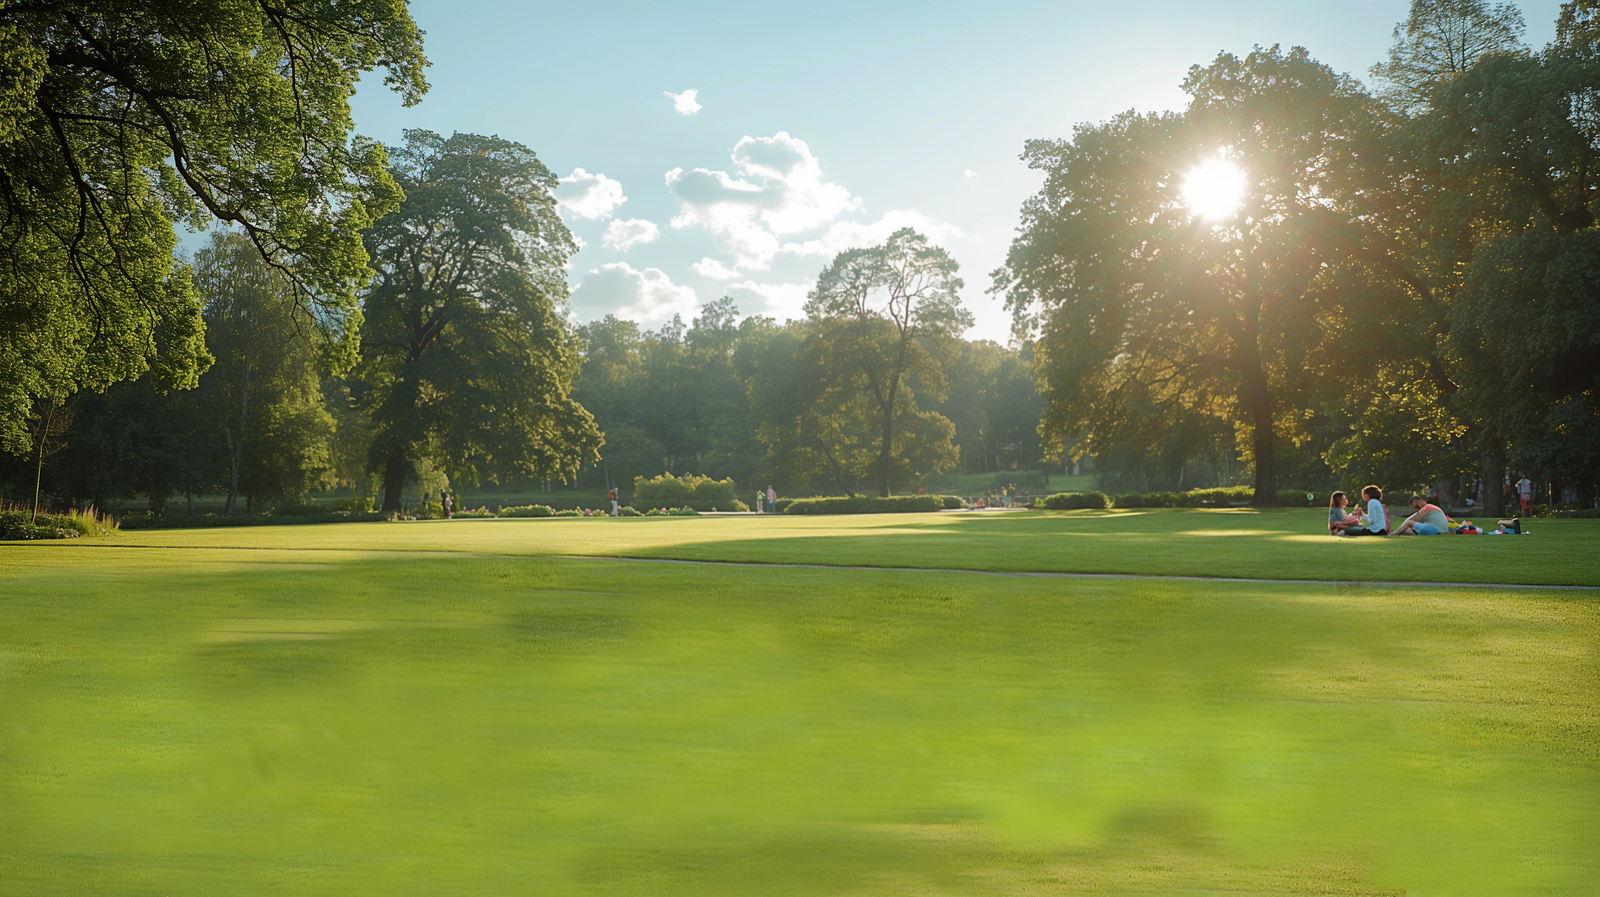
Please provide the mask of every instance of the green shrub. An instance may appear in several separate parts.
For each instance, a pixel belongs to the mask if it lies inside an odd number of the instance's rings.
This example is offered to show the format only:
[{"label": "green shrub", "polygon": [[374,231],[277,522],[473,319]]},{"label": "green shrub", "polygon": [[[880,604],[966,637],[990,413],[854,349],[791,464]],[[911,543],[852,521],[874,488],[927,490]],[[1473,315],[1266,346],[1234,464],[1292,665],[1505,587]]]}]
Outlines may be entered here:
[{"label": "green shrub", "polygon": [[584,516],[581,510],[575,508],[571,509],[565,509],[553,512],[552,516],[557,517],[580,517]]},{"label": "green shrub", "polygon": [[485,506],[477,509],[463,509],[455,511],[453,515],[455,518],[482,519],[496,518],[496,512],[488,510]]},{"label": "green shrub", "polygon": [[62,513],[39,513],[35,523],[31,509],[0,507],[0,540],[22,540],[63,539],[97,535],[111,532],[119,528],[116,521],[93,510],[72,510]]},{"label": "green shrub", "polygon": [[671,516],[675,517],[680,516],[698,516],[699,512],[695,509],[691,507],[683,507],[679,508],[653,508],[646,511],[642,516],[651,517]]},{"label": "green shrub", "polygon": [[1172,492],[1153,492],[1140,494],[1119,494],[1112,498],[1113,505],[1118,508],[1170,508],[1190,506],[1185,495]]},{"label": "green shrub", "polygon": [[709,477],[690,475],[681,478],[666,473],[651,479],[636,477],[634,481],[633,502],[655,508],[691,507],[700,511],[721,510],[748,510],[748,506],[738,499],[733,479],[714,480]]},{"label": "green shrub", "polygon": [[910,513],[940,511],[946,506],[942,496],[912,495],[883,498],[872,496],[808,498],[795,500],[788,504],[783,513],[802,515],[821,515],[875,513]]},{"label": "green shrub", "polygon": [[644,516],[642,513],[630,506],[621,506],[617,514],[621,517],[637,517]]},{"label": "green shrub", "polygon": [[786,513],[787,509],[796,499],[792,498],[778,498],[773,503],[773,510],[777,513]]},{"label": "green shrub", "polygon": [[1111,499],[1103,493],[1098,491],[1085,492],[1059,493],[1039,499],[1035,503],[1036,508],[1051,510],[1076,510],[1085,509],[1103,510],[1111,508]]},{"label": "green shrub", "polygon": [[943,509],[961,509],[967,507],[964,499],[959,496],[947,495],[935,496],[941,500]]},{"label": "green shrub", "polygon": [[498,516],[510,518],[545,518],[554,516],[556,512],[548,506],[535,504],[537,505],[506,507],[501,509]]}]

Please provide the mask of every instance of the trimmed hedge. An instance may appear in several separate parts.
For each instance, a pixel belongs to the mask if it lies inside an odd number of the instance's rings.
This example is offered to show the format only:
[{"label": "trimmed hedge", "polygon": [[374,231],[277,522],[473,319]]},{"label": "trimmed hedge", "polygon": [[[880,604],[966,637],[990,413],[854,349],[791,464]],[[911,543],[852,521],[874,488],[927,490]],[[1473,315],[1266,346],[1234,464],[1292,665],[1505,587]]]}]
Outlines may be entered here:
[{"label": "trimmed hedge", "polygon": [[645,512],[642,516],[649,517],[671,516],[675,517],[680,516],[698,516],[699,512],[695,508],[689,507],[683,507],[679,508],[653,508]]},{"label": "trimmed hedge", "polygon": [[[1235,486],[1192,490],[1185,492],[1159,492],[1120,494],[1113,497],[1113,505],[1118,508],[1170,508],[1227,507],[1251,501],[1254,495],[1254,488],[1247,486]],[[1307,499],[1307,492],[1298,490],[1279,490],[1276,494],[1278,504],[1283,507],[1310,507],[1318,504],[1317,493],[1311,493],[1312,499]]]},{"label": "trimmed hedge", "polygon": [[[870,496],[811,498],[793,500],[786,507],[783,513],[802,515],[821,515],[875,513],[908,513],[940,511],[946,507],[945,496],[911,495],[885,498]],[[960,507],[958,498],[955,506]]]},{"label": "trimmed hedge", "polygon": [[689,507],[701,511],[748,511],[748,506],[738,499],[733,479],[714,480],[709,477],[690,475],[681,478],[666,473],[651,479],[635,477],[632,503],[655,508]]},{"label": "trimmed hedge", "polygon": [[1103,510],[1111,508],[1111,499],[1103,493],[1098,491],[1085,492],[1059,493],[1036,499],[1034,507],[1038,509],[1053,510],[1079,510],[1084,509]]},{"label": "trimmed hedge", "polygon": [[554,516],[555,512],[550,506],[535,504],[537,505],[508,507],[502,508],[499,512],[499,516],[505,518],[545,518]]}]

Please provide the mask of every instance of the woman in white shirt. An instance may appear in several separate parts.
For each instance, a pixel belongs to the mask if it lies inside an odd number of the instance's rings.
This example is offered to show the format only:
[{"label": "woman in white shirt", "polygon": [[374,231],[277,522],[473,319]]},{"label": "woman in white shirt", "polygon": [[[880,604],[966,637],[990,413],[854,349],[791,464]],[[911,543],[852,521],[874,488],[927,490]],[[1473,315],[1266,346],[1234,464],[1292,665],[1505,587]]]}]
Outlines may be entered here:
[{"label": "woman in white shirt", "polygon": [[1362,536],[1366,535],[1385,536],[1389,535],[1389,524],[1387,512],[1382,501],[1382,491],[1377,485],[1369,485],[1362,490],[1362,495],[1367,501],[1365,526],[1352,528],[1345,531],[1346,536]]}]

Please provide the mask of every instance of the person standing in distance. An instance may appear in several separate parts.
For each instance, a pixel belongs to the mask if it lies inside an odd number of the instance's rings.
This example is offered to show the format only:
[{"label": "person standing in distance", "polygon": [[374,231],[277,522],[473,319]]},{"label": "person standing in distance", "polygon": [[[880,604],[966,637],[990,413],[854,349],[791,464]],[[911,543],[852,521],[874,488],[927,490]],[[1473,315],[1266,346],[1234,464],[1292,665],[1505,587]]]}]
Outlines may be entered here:
[{"label": "person standing in distance", "polygon": [[770,483],[766,490],[767,508],[767,513],[775,513],[776,492]]},{"label": "person standing in distance", "polygon": [[1529,516],[1531,510],[1533,494],[1533,488],[1531,480],[1525,475],[1517,482],[1517,489],[1519,497],[1521,510],[1521,516]]},{"label": "person standing in distance", "polygon": [[617,490],[614,485],[608,492],[608,497],[611,507],[611,511],[610,516],[616,517],[619,516],[619,507]]}]

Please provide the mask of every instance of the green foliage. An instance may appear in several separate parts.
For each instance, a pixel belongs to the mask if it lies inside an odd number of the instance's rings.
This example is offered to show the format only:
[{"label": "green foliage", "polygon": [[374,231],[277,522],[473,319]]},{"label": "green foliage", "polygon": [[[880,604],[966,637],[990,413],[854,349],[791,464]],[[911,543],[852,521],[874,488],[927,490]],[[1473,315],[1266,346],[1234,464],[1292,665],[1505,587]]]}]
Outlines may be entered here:
[{"label": "green foliage", "polygon": [[[1253,464],[1259,504],[1270,504],[1275,497],[1278,442],[1295,437],[1305,392],[1312,383],[1304,358],[1322,340],[1318,289],[1350,258],[1378,266],[1386,257],[1360,226],[1369,190],[1386,179],[1364,164],[1365,152],[1382,134],[1371,102],[1357,83],[1310,58],[1304,50],[1257,49],[1244,59],[1222,53],[1208,67],[1192,69],[1183,86],[1192,99],[1183,114],[1123,115],[1101,125],[1080,126],[1072,140],[1030,140],[1023,158],[1046,177],[1043,189],[1023,205],[1021,232],[991,290],[1005,295],[1018,336],[1037,336],[1035,373],[1048,402],[1043,425],[1049,451],[1062,451],[1082,433],[1082,447],[1095,456],[1120,445],[1147,445],[1185,417],[1211,417],[1239,433]],[[1249,175],[1239,207],[1216,222],[1198,222],[1181,189],[1192,169],[1221,155]]]},{"label": "green foliage", "polygon": [[[974,320],[960,304],[959,292],[963,287],[954,258],[907,227],[892,234],[882,245],[844,250],[820,273],[806,305],[809,327],[804,350],[822,372],[824,387],[810,400],[811,432],[843,485],[844,473],[873,481],[881,498],[889,495],[891,485],[950,469],[957,460],[952,440],[956,429],[942,414],[917,410],[916,392],[940,401],[948,395],[944,367],[959,356],[959,336]],[[848,438],[852,423],[869,422],[870,439]]]},{"label": "green foliage", "polygon": [[640,517],[645,515],[630,506],[619,506],[618,513],[618,517]]},{"label": "green foliage", "polygon": [[72,510],[62,513],[39,513],[36,518],[31,508],[11,507],[0,509],[0,541],[25,541],[75,538],[108,534],[120,528],[116,520],[92,510]]},{"label": "green foliage", "polygon": [[700,511],[746,511],[749,507],[738,499],[733,479],[714,480],[708,477],[690,475],[679,477],[664,473],[653,478],[638,477],[634,479],[632,498],[633,502],[653,508],[669,507],[691,507]]},{"label": "green foliage", "polygon": [[1412,0],[1407,19],[1395,27],[1388,61],[1371,67],[1371,75],[1385,86],[1384,97],[1397,108],[1413,111],[1427,109],[1439,87],[1472,69],[1483,57],[1496,53],[1511,53],[1523,49],[1521,41],[1525,28],[1519,9],[1508,2],[1491,7],[1483,0]]},{"label": "green foliage", "polygon": [[939,511],[947,507],[945,497],[929,495],[911,495],[886,497],[866,496],[805,498],[789,502],[783,510],[784,514],[801,515],[869,514],[880,513],[921,513]]},{"label": "green foliage", "polygon": [[1036,499],[1034,508],[1046,510],[1103,510],[1111,508],[1111,500],[1104,493],[1096,491],[1082,492],[1060,493]]},{"label": "green foliage", "polygon": [[509,518],[543,518],[555,516],[556,512],[551,508],[545,505],[536,504],[525,506],[505,507],[500,510],[498,516]]},{"label": "green foliage", "polygon": [[[1162,492],[1118,494],[1112,497],[1112,505],[1117,508],[1196,508],[1219,507],[1248,503],[1254,498],[1255,490],[1251,487],[1224,487],[1192,490],[1185,492]],[[1315,506],[1326,499],[1325,495],[1299,490],[1279,490],[1276,496],[1277,507],[1304,507]]]},{"label": "green foliage", "polygon": [[690,516],[697,516],[700,512],[691,507],[673,508],[650,508],[640,516],[652,517],[671,516],[669,517]]},{"label": "green foliage", "polygon": [[586,461],[593,461],[602,440],[590,414],[569,395],[579,365],[578,344],[563,315],[567,294],[565,262],[577,249],[555,206],[556,178],[528,147],[499,138],[412,130],[393,154],[392,174],[406,192],[400,210],[377,221],[366,237],[377,273],[364,304],[362,381],[374,432],[369,454],[370,467],[384,472],[384,509],[398,510],[403,482],[426,458],[453,478],[468,481],[526,476],[541,479],[567,479]]},{"label": "green foliage", "polygon": [[334,333],[347,333],[358,316],[354,296],[368,274],[359,233],[400,198],[377,143],[351,137],[350,97],[363,73],[386,68],[385,82],[411,104],[425,91],[421,37],[401,0],[356,0],[348,3],[198,4],[166,0],[114,5],[79,2],[0,6],[0,174],[9,186],[0,197],[0,384],[0,448],[19,452],[30,444],[21,423],[30,396],[59,395],[136,378],[148,370],[158,390],[192,387],[207,365],[202,323],[186,267],[173,263],[174,223],[227,222],[244,230],[257,250],[290,275],[301,298]]},{"label": "green foliage", "polygon": [[217,361],[201,380],[193,419],[187,422],[198,443],[225,455],[210,464],[229,496],[226,513],[237,511],[237,496],[246,496],[246,507],[332,485],[328,452],[335,425],[321,390],[320,369],[330,347],[327,341],[312,342],[317,331],[310,317],[295,303],[290,281],[266,265],[247,239],[238,233],[218,232],[195,256],[194,278],[207,328],[207,343]]}]

